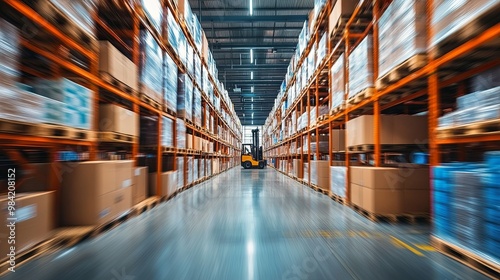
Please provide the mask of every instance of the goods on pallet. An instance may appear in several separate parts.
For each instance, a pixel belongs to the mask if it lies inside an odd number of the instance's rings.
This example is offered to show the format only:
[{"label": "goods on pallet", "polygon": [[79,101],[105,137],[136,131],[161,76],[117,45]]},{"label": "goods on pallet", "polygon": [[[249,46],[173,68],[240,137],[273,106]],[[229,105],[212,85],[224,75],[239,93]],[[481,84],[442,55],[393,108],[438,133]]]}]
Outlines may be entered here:
[{"label": "goods on pallet", "polygon": [[186,148],[190,150],[191,149],[193,149],[193,134],[191,133],[187,133],[186,136]]},{"label": "goods on pallet", "polygon": [[330,166],[330,189],[332,193],[338,196],[345,198],[346,196],[346,191],[345,193],[346,188],[347,176],[347,167],[343,166]]},{"label": "goods on pallet", "polygon": [[18,63],[20,55],[20,41],[18,30],[8,22],[0,18],[0,61],[2,61],[2,67],[0,67],[0,88],[7,87],[14,87],[19,78],[20,74],[18,67]]},{"label": "goods on pallet", "polygon": [[163,13],[162,2],[159,0],[141,0],[141,3],[144,10],[148,18],[159,33],[161,34],[162,30]]},{"label": "goods on pallet", "polygon": [[132,204],[133,161],[91,161],[87,162],[71,163],[71,172],[64,172],[61,176],[61,221],[64,226],[87,226],[101,224],[111,220],[129,210]]},{"label": "goods on pallet", "polygon": [[345,133],[346,133],[344,129],[332,129],[330,134],[331,140],[331,144],[332,152],[336,152],[345,151]]},{"label": "goods on pallet", "polygon": [[321,105],[317,107],[315,106],[311,106],[310,113],[310,118],[309,116],[310,122],[310,126],[312,126],[316,124],[317,122],[317,118],[321,116],[328,115],[329,113],[329,109],[328,105]]},{"label": "goods on pallet", "polygon": [[194,124],[201,127],[202,125],[201,121],[202,119],[202,101],[201,94],[200,90],[196,87],[194,88],[193,97],[193,101],[192,105],[193,105],[192,109],[193,119]]},{"label": "goods on pallet", "polygon": [[310,51],[306,61],[304,63],[306,66],[307,71],[306,78],[307,81],[310,80],[314,73],[316,68],[316,44],[313,44]]},{"label": "goods on pallet", "polygon": [[314,160],[310,162],[310,164],[311,184],[312,184],[326,191],[330,191],[330,178],[329,161],[323,160]]},{"label": "goods on pallet", "polygon": [[185,164],[184,157],[180,156],[182,157],[177,157],[177,169],[176,173],[177,179],[177,189],[179,189],[185,186],[186,182],[186,177],[185,179],[184,172]]},{"label": "goods on pallet", "polygon": [[184,61],[182,57],[186,57],[184,56],[186,46],[185,47],[186,41],[184,35],[181,28],[174,18],[173,13],[169,11],[167,17],[167,36],[168,42],[174,51],[178,54],[182,61]]},{"label": "goods on pallet", "polygon": [[8,241],[12,239],[12,230],[7,226],[11,221],[11,217],[8,210],[11,205],[11,201],[7,195],[0,196],[0,205],[1,209],[5,209],[2,213],[2,219],[5,224],[0,230],[0,253],[4,257],[11,253],[10,247],[15,246],[15,253],[19,253],[33,245],[38,243],[49,237],[54,225],[54,202],[55,196],[54,192],[31,192],[29,193],[17,193],[15,196],[15,209],[16,215],[14,235],[15,244]]},{"label": "goods on pallet", "polygon": [[422,214],[429,213],[430,206],[429,175],[429,170],[427,167],[415,166],[405,166],[405,168],[365,167],[360,167],[354,166],[350,168],[351,188],[351,199],[354,204],[373,214]]},{"label": "goods on pallet", "polygon": [[108,41],[99,41],[99,70],[101,73],[101,75],[109,75],[113,78],[126,85],[134,90],[138,90],[138,67],[129,59],[124,55]]},{"label": "goods on pallet", "polygon": [[[319,136],[319,139],[314,135],[310,136],[311,141],[310,145],[311,149],[310,153],[316,153],[317,149],[317,140],[319,140],[319,150],[320,153],[328,153],[329,145],[329,137],[327,134],[323,134]],[[309,139],[307,136],[303,136],[303,141],[304,145],[302,150],[304,151],[302,152],[308,152],[308,145]]]},{"label": "goods on pallet", "polygon": [[304,182],[305,180],[308,184],[309,182],[309,163],[304,162],[303,165],[303,176]]},{"label": "goods on pallet", "polygon": [[133,112],[126,109],[113,104],[101,104],[99,108],[99,127],[100,131],[105,132],[112,132],[124,134],[134,136],[138,136],[139,124],[139,119],[136,113]]},{"label": "goods on pallet", "polygon": [[434,32],[429,45],[434,46],[458,33],[459,30],[467,26],[477,18],[497,5],[499,1],[493,0],[463,1],[458,4],[452,0],[440,0],[432,2],[434,3],[431,22]]},{"label": "goods on pallet", "polygon": [[[393,144],[413,145],[420,144],[428,138],[428,125],[427,116],[393,115],[380,115],[380,144]],[[347,146],[351,147],[359,145],[374,145],[374,116],[370,115],[365,115],[351,120],[346,123],[347,142]]]},{"label": "goods on pallet", "polygon": [[192,82],[188,75],[184,74],[179,74],[178,92],[177,99],[177,113],[179,117],[191,121],[192,119],[193,95],[194,87]]},{"label": "goods on pallet", "polygon": [[176,140],[175,144],[178,149],[186,149],[186,127],[185,122],[181,119],[178,118],[176,122]]},{"label": "goods on pallet", "polygon": [[[35,9],[41,13],[41,14],[45,14],[50,17],[58,18],[57,13],[54,13],[52,7],[50,7],[51,4],[60,11],[67,17],[70,22],[75,23],[70,25],[62,25],[61,29],[62,28],[76,28],[76,26],[84,31],[88,34],[94,36],[95,32],[95,26],[94,21],[92,17],[96,10],[97,0],[76,0],[72,1],[58,0],[51,0],[49,1],[37,1],[39,6]],[[66,33],[75,32],[70,29],[65,31]]]},{"label": "goods on pallet", "polygon": [[202,64],[201,59],[196,53],[194,56],[194,77],[197,84],[201,87],[202,83]]},{"label": "goods on pallet", "polygon": [[190,46],[192,45],[187,44],[187,49],[186,55],[187,53],[186,59],[186,63],[185,65],[187,69],[187,72],[193,76],[194,76],[194,55],[193,48]]},{"label": "goods on pallet", "polygon": [[320,64],[326,56],[328,50],[326,49],[328,48],[327,41],[327,35],[325,32],[321,38],[317,45],[316,50],[316,63],[314,69],[318,68]]},{"label": "goods on pallet", "polygon": [[164,98],[164,103],[167,108],[176,114],[177,108],[177,99],[178,77],[178,68],[175,62],[168,53],[165,53],[164,58],[164,79],[163,86]]},{"label": "goods on pallet", "polygon": [[331,96],[331,110],[335,109],[340,106],[344,105],[345,87],[344,62],[344,54],[341,54],[336,61],[332,66],[331,71],[331,90],[330,88]]},{"label": "goods on pallet", "polygon": [[498,235],[500,228],[500,189],[498,167],[500,160],[500,152],[495,151],[485,153],[484,162],[477,163],[465,162],[444,163],[440,166],[433,167],[433,183],[434,189],[433,196],[435,225],[433,234],[442,239],[458,245],[470,251],[488,255],[500,261],[500,254],[495,250],[500,242]]},{"label": "goods on pallet", "polygon": [[357,95],[363,91],[373,87],[373,56],[372,37],[371,35],[367,35],[352,52],[349,56],[349,72],[350,74],[348,78],[349,80],[349,93],[348,97],[351,98]]},{"label": "goods on pallet", "polygon": [[497,78],[500,76],[500,67],[495,67],[471,78],[471,92],[478,92],[488,90],[494,88],[500,87],[500,79]]},{"label": "goods on pallet", "polygon": [[293,169],[293,175],[298,178],[303,178],[303,168],[301,168],[301,160],[299,159],[293,159],[293,165],[292,163]]},{"label": "goods on pallet", "polygon": [[146,199],[147,195],[148,183],[148,167],[136,167],[134,171],[134,174],[132,184],[132,205],[135,205],[142,201]]},{"label": "goods on pallet", "polygon": [[140,136],[139,138],[141,147],[142,146],[157,146],[158,144],[158,132],[157,127],[158,117],[156,116],[140,116],[140,126],[139,124],[140,132]]},{"label": "goods on pallet", "polygon": [[447,114],[439,118],[439,122],[438,127],[442,128],[468,124],[491,120],[495,120],[500,118],[500,86],[468,94],[458,98],[457,101],[458,106],[456,111]]},{"label": "goods on pallet", "polygon": [[163,68],[163,57],[162,50],[153,36],[148,30],[141,30],[140,36],[141,58],[141,62],[139,68],[140,73],[139,78],[141,85],[140,92],[159,104],[162,104],[163,98],[162,92],[163,82],[162,74]]},{"label": "goods on pallet", "polygon": [[379,77],[381,77],[397,66],[415,55],[425,53],[427,49],[426,40],[426,1],[418,0],[402,1],[404,0],[396,0],[391,3],[379,20],[379,40],[380,44],[379,59]]},{"label": "goods on pallet", "polygon": [[163,125],[162,132],[162,146],[167,147],[174,147],[173,131],[174,127],[174,123],[172,119],[165,117],[163,117],[162,122],[162,127]]},{"label": "goods on pallet", "polygon": [[150,173],[149,176],[149,195],[152,196],[170,196],[177,188],[177,183],[178,185],[177,179],[178,173],[175,171],[170,171],[166,172],[161,173],[161,193],[158,193],[157,188],[157,173]]},{"label": "goods on pallet", "polygon": [[[359,1],[357,0],[337,0],[335,4],[329,17],[328,30],[330,34],[347,21],[347,17],[350,17],[354,11]],[[342,28],[338,30],[344,30]]]}]

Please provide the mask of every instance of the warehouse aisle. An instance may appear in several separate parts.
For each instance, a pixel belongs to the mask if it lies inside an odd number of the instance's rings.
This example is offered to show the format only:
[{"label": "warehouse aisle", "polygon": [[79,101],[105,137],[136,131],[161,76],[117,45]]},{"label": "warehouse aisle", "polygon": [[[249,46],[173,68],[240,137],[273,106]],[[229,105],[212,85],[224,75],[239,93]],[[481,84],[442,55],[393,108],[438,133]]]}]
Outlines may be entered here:
[{"label": "warehouse aisle", "polygon": [[243,170],[235,168],[179,195],[168,202],[130,221],[95,239],[73,248],[37,260],[21,267],[5,279],[38,279],[107,279],[124,280],[147,279],[365,279],[487,279],[480,274],[434,251],[428,245],[427,226],[404,226],[380,225],[368,221],[351,210],[332,201],[327,197],[311,190],[272,169],[260,170]]}]

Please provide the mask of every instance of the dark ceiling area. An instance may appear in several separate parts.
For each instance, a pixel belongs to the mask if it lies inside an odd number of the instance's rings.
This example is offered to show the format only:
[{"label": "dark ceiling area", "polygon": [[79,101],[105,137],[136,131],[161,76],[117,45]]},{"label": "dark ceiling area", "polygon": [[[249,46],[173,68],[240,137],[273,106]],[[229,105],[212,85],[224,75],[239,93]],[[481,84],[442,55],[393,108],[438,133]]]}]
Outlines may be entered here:
[{"label": "dark ceiling area", "polygon": [[[263,125],[271,110],[298,42],[298,37],[308,14],[314,5],[314,0],[192,0],[188,0],[194,13],[198,16],[206,35],[219,71],[219,80],[224,83],[234,104],[236,112],[243,125]],[[252,15],[250,15],[250,5],[252,5]],[[251,61],[252,52],[254,61]]]}]

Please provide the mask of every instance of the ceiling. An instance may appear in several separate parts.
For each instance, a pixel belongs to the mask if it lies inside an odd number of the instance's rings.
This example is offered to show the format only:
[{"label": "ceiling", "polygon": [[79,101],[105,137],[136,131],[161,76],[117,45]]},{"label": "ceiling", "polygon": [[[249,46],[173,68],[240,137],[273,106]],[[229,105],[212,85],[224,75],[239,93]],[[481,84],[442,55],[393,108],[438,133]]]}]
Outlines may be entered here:
[{"label": "ceiling", "polygon": [[[314,0],[252,0],[254,15],[250,16],[250,0],[188,0],[193,11],[199,18],[208,40],[219,71],[219,80],[224,83],[234,104],[236,112],[243,125],[263,125],[271,110],[285,75],[290,59],[294,53],[303,24],[314,5]],[[250,53],[252,48],[254,63],[251,63]],[[236,86],[241,89],[241,93],[233,91]],[[253,71],[253,80],[250,78]],[[250,91],[254,86],[254,92]]]}]

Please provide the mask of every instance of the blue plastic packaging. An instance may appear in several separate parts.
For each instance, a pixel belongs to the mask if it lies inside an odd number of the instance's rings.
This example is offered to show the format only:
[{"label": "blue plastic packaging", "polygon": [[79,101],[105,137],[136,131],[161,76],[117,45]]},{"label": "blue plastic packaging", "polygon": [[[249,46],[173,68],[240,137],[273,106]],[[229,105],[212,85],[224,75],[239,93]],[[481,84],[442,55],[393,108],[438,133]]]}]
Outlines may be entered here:
[{"label": "blue plastic packaging", "polygon": [[488,222],[500,224],[500,205],[496,205],[498,206],[491,207],[487,207],[485,210],[485,218]]},{"label": "blue plastic packaging", "polygon": [[412,163],[419,164],[428,164],[429,162],[429,154],[425,153],[417,152],[419,153],[413,153],[412,158]]},{"label": "blue plastic packaging", "polygon": [[485,229],[486,227],[486,236],[490,237],[489,238],[489,239],[498,240],[496,241],[500,242],[500,226],[499,224],[491,223],[487,223]]},{"label": "blue plastic packaging", "polygon": [[434,181],[433,179],[433,186],[435,191],[444,192],[451,192],[453,188],[453,184],[451,184],[444,180],[439,179],[435,179]]}]

